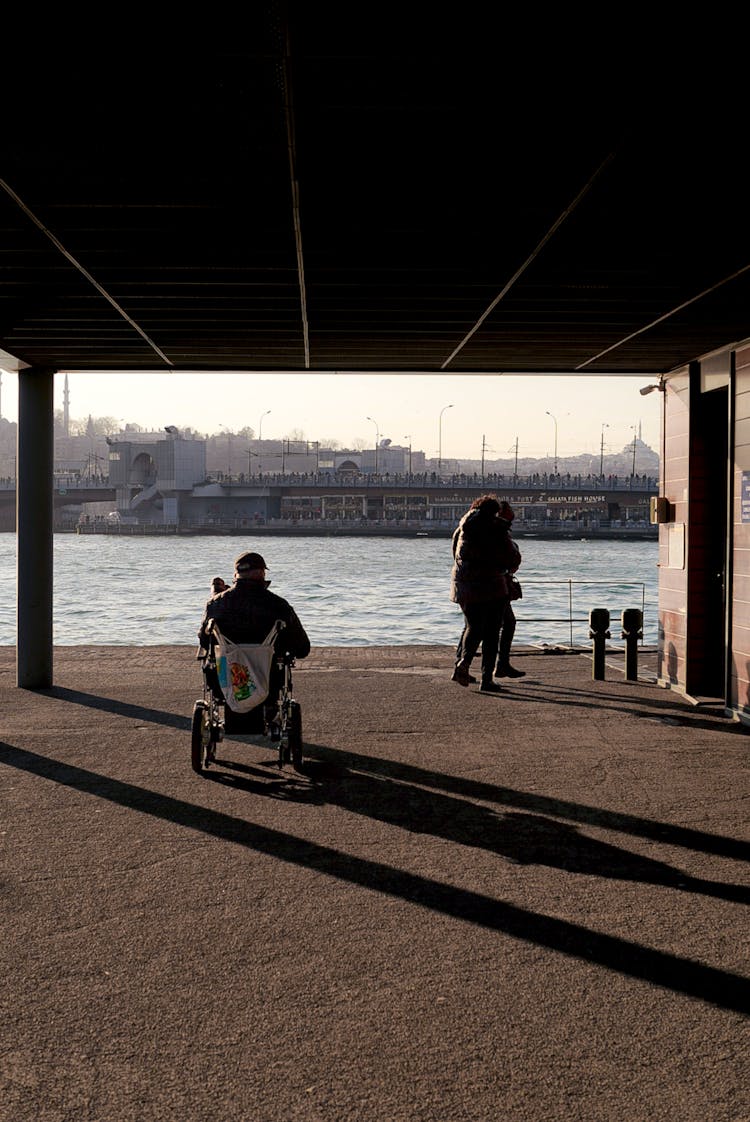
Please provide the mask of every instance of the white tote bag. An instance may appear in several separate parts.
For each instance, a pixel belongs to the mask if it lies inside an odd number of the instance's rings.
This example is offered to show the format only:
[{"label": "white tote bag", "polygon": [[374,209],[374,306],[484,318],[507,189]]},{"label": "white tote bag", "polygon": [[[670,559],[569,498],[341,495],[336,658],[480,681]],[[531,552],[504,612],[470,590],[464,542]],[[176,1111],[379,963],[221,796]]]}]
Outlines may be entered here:
[{"label": "white tote bag", "polygon": [[259,644],[235,644],[222,635],[214,620],[213,630],[217,640],[217,670],[219,682],[227,705],[235,713],[246,713],[261,704],[268,697],[270,677],[274,656],[274,642],[279,630],[279,621],[275,623],[264,641]]}]

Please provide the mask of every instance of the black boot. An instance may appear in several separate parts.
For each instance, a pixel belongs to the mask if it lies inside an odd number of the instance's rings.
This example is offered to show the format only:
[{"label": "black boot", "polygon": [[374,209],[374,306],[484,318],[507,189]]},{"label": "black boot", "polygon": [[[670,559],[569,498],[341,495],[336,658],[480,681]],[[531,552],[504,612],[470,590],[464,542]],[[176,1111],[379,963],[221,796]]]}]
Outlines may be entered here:
[{"label": "black boot", "polygon": [[502,678],[502,677],[517,678],[526,676],[526,672],[512,667],[509,662],[498,663],[495,672],[495,677]]},{"label": "black boot", "polygon": [[468,687],[473,679],[469,672],[470,661],[463,659],[456,663],[451,680],[464,687]]},{"label": "black boot", "polygon": [[496,694],[502,692],[502,688],[490,678],[489,679],[483,678],[480,687],[480,692],[485,693],[492,693]]}]

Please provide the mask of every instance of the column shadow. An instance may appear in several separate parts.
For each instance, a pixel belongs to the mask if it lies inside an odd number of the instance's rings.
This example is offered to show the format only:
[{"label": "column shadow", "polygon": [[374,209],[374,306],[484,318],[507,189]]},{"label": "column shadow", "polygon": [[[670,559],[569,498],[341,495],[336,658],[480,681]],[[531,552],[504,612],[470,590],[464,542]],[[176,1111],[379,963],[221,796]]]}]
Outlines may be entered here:
[{"label": "column shadow", "polygon": [[216,810],[177,799],[85,769],[63,763],[6,743],[0,743],[0,764],[88,794],[233,844],[256,850],[286,862],[352,883],[367,890],[397,897],[426,908],[589,963],[594,962],[611,971],[701,1000],[708,1004],[747,1015],[750,1010],[750,980],[736,974],[589,929],[583,925],[559,919],[399,869],[384,863],[356,857],[294,835],[254,824]]}]

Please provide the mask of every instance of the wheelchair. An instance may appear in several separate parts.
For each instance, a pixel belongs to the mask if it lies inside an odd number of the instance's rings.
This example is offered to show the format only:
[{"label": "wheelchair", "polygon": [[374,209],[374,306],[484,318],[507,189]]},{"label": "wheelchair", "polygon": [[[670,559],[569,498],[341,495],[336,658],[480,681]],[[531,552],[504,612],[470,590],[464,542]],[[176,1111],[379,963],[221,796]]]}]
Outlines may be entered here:
[{"label": "wheelchair", "polygon": [[288,652],[274,654],[269,695],[264,702],[246,714],[235,714],[226,703],[219,680],[215,641],[209,632],[209,647],[199,648],[195,658],[200,661],[203,678],[203,697],[195,701],[192,717],[191,742],[191,765],[196,774],[203,775],[216,763],[217,746],[227,735],[247,733],[264,736],[277,747],[279,769],[290,763],[300,772],[303,765],[303,748],[301,706],[293,697],[292,669],[295,664],[295,658]]}]

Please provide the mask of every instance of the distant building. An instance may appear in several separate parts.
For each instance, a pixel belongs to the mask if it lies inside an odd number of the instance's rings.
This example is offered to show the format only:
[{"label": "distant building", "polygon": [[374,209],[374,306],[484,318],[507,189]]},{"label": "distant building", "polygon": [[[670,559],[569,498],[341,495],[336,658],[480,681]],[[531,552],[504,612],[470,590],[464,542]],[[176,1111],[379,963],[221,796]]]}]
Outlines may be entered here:
[{"label": "distant building", "polygon": [[117,508],[124,515],[138,510],[141,514],[150,513],[152,521],[160,521],[168,524],[180,522],[180,498],[191,493],[196,484],[206,482],[206,442],[201,439],[184,439],[176,432],[168,436],[153,440],[134,440],[107,439],[108,449],[109,482],[116,488]]}]

